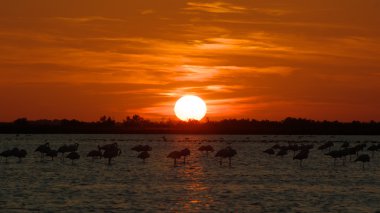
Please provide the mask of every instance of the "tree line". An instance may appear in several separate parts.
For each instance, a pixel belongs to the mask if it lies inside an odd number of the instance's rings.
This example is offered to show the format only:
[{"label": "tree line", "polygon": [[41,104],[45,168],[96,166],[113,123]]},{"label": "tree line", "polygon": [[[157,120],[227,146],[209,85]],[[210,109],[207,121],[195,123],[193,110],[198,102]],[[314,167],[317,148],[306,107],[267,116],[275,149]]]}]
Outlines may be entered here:
[{"label": "tree line", "polygon": [[278,121],[247,119],[226,119],[218,121],[199,121],[193,120],[186,122],[174,120],[156,121],[152,121],[144,118],[138,115],[127,116],[123,121],[118,121],[108,116],[102,116],[98,121],[92,122],[87,122],[73,119],[73,120],[64,119],[58,120],[29,120],[26,118],[20,118],[12,122],[0,122],[0,133],[30,134],[37,133],[55,133],[92,134],[96,133],[103,134],[122,134],[127,133],[140,134],[292,134],[296,135],[300,134],[335,135],[339,134],[348,135],[376,135],[380,134],[380,122],[371,121],[367,122],[354,121],[350,122],[328,121],[322,121],[300,118],[293,118],[289,117],[283,120]]}]

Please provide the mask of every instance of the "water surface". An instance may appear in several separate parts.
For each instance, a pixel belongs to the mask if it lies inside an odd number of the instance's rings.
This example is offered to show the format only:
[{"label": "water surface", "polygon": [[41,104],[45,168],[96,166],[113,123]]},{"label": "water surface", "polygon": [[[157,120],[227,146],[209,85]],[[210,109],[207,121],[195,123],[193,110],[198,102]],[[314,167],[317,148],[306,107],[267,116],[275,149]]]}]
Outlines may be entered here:
[{"label": "water surface", "polygon": [[[343,167],[340,160],[334,168],[332,160],[314,148],[301,168],[298,161],[292,160],[292,153],[282,158],[265,155],[262,151],[276,143],[286,145],[288,141],[297,141],[301,143],[312,143],[317,146],[328,140],[339,141],[349,141],[352,145],[366,141],[369,146],[374,141],[380,142],[380,137],[376,136],[257,136],[201,135],[165,135],[168,141],[164,142],[161,135],[0,135],[0,150],[18,147],[28,150],[28,156],[20,164],[16,158],[10,158],[8,163],[0,162],[0,209],[4,212],[23,212],[27,211],[46,212],[131,212],[136,211],[161,212],[373,212],[380,211],[380,152],[363,171],[360,163],[348,162]],[[41,162],[38,154],[33,152],[35,147],[49,141],[51,147],[56,149],[63,144],[78,143],[81,159],[72,166],[69,160],[62,162],[58,159]],[[122,155],[114,160],[113,165],[108,166],[105,159],[93,161],[85,156],[99,144],[113,143],[117,142],[122,150]],[[200,145],[211,145],[217,150],[231,145],[239,154],[233,158],[231,169],[226,162],[221,166],[212,153],[208,158],[197,150]],[[174,168],[172,159],[165,158],[169,152],[187,147],[192,151],[186,165],[181,164]],[[153,149],[150,157],[144,164],[130,148],[139,144],[149,144]],[[342,142],[336,142],[336,149]]]}]

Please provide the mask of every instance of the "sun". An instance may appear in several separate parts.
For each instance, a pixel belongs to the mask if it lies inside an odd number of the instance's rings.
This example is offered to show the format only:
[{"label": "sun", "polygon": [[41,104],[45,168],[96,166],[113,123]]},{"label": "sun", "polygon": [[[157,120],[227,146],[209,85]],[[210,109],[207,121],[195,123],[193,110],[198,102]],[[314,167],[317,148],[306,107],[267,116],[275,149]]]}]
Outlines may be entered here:
[{"label": "sun", "polygon": [[206,104],[200,97],[192,95],[186,95],[177,100],[176,105],[175,103],[174,111],[176,115],[179,119],[183,121],[196,120],[200,120],[206,115],[207,109]]}]

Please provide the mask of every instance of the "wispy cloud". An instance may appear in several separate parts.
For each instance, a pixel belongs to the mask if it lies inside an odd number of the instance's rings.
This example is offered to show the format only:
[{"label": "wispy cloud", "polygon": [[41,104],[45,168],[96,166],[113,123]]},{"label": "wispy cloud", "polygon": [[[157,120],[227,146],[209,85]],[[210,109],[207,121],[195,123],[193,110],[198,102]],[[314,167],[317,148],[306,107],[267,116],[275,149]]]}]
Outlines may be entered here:
[{"label": "wispy cloud", "polygon": [[200,2],[188,2],[187,5],[186,10],[200,11],[212,13],[241,13],[246,11],[247,10],[245,7],[232,4],[233,3],[221,2],[212,2],[208,3]]}]

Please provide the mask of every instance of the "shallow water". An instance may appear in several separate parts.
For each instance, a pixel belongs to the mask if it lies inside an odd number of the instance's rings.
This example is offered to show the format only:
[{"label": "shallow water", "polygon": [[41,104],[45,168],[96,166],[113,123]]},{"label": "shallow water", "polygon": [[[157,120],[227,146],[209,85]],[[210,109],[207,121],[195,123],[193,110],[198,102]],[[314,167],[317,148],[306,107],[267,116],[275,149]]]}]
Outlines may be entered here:
[{"label": "shallow water", "polygon": [[[363,170],[361,164],[347,161],[345,166],[341,166],[341,161],[337,161],[337,166],[333,167],[333,160],[314,148],[309,157],[300,168],[298,161],[292,160],[292,153],[282,158],[267,155],[261,152],[276,143],[286,145],[288,141],[297,141],[305,143],[313,143],[317,146],[328,140],[341,141],[348,141],[352,144],[367,141],[368,146],[374,141],[380,142],[380,136],[240,136],[218,135],[166,135],[168,141],[164,142],[160,135],[0,135],[0,151],[16,147],[28,150],[28,156],[20,163],[14,158],[9,158],[8,163],[0,162],[0,212],[23,212],[27,211],[46,212],[129,212],[137,211],[160,212],[373,212],[380,211],[380,152]],[[49,141],[51,147],[57,149],[60,145],[78,142],[81,159],[73,164],[67,159],[63,163],[58,159],[41,162],[38,154],[33,152],[35,147]],[[89,151],[95,149],[98,144],[103,144],[117,142],[122,150],[122,155],[115,159],[112,166],[108,166],[105,159],[93,161],[85,157]],[[231,169],[226,160],[221,167],[212,153],[208,158],[197,150],[201,144],[206,145],[210,144],[217,150],[230,145],[239,153],[233,158]],[[187,147],[192,151],[185,166],[180,160],[177,167],[173,167],[173,161],[165,157],[169,152]],[[138,144],[149,144],[153,149],[150,157],[145,163],[136,158],[137,153],[129,149]],[[334,147],[340,147],[341,142],[336,142]]]}]

